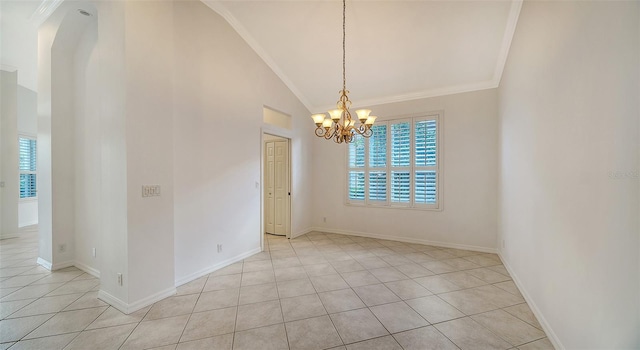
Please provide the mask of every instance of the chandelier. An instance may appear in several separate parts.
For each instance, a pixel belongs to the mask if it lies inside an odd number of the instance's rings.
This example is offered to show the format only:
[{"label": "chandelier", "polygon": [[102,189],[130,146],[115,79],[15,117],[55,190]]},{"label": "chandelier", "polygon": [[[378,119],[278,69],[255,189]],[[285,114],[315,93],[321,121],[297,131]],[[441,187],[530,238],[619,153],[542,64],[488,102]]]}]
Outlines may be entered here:
[{"label": "chandelier", "polygon": [[356,110],[359,122],[357,126],[355,120],[353,120],[350,112],[351,102],[348,96],[349,92],[346,88],[345,60],[346,56],[345,52],[346,24],[346,0],[343,0],[343,39],[342,43],[343,53],[342,67],[343,79],[343,89],[339,91],[340,97],[337,103],[337,109],[328,111],[330,117],[328,119],[324,113],[311,115],[316,127],[315,134],[328,140],[332,138],[335,143],[349,143],[353,141],[356,134],[369,138],[372,134],[371,128],[377,117],[373,116],[369,116],[372,110],[364,109]]}]

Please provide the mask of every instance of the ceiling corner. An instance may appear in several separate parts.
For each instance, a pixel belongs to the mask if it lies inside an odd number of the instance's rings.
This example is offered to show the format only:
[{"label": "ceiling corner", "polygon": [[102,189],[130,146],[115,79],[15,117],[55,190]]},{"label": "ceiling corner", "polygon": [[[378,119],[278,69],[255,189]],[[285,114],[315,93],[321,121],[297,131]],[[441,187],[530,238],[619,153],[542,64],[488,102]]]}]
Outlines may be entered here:
[{"label": "ceiling corner", "polygon": [[257,42],[249,33],[246,29],[219,0],[200,0],[206,5],[225,19],[231,26],[272,70],[310,112],[313,108],[308,99],[293,83],[283,72],[267,52]]},{"label": "ceiling corner", "polygon": [[511,44],[516,28],[520,12],[523,4],[523,0],[512,0],[509,15],[507,21],[500,51],[497,60],[493,80],[495,87],[499,86],[508,56]]}]

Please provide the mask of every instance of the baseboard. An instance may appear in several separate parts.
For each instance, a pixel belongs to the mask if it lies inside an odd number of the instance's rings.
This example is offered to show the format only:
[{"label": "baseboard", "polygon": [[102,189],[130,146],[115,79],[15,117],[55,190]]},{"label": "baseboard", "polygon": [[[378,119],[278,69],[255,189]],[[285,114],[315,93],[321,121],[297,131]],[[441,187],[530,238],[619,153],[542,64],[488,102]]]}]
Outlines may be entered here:
[{"label": "baseboard", "polygon": [[436,241],[421,239],[402,237],[387,235],[374,234],[370,233],[353,231],[335,229],[315,227],[310,230],[315,231],[339,234],[387,240],[419,244],[428,245],[446,248],[452,248],[473,251],[488,253],[497,253],[497,249],[493,248],[469,245],[460,244]]},{"label": "baseboard", "polygon": [[156,302],[166,298],[175,294],[176,292],[175,287],[171,287],[147,297],[133,303],[129,304],[125,302],[103,290],[99,290],[98,294],[98,298],[109,304],[125,314],[129,314],[144,308]]},{"label": "baseboard", "polygon": [[128,304],[124,302],[118,298],[101,289],[98,293],[98,299],[99,299],[105,302],[114,307],[120,311],[126,314],[129,314],[128,309]]},{"label": "baseboard", "polygon": [[554,347],[558,350],[562,350],[566,349],[561,342],[545,318],[540,310],[537,305],[528,293],[524,287],[520,280],[511,267],[508,262],[503,256],[501,252],[498,252],[498,254],[509,274],[523,296],[525,300],[545,332],[547,337]]},{"label": "baseboard", "polygon": [[52,270],[52,266],[51,262],[48,261],[40,257],[38,257],[37,260],[37,264],[38,264],[51,271]]},{"label": "baseboard", "polygon": [[127,314],[137,311],[150,305],[156,302],[176,294],[176,287],[171,287],[159,292],[137,301],[128,305],[128,310]]},{"label": "baseboard", "polygon": [[74,266],[83,271],[97,278],[100,278],[100,271],[87,265],[77,261],[75,261],[74,264]]},{"label": "baseboard", "polygon": [[300,231],[296,233],[292,233],[290,238],[293,239],[295,238],[303,235],[314,231],[314,228],[311,227]]},{"label": "baseboard", "polygon": [[76,265],[74,261],[67,261],[65,262],[52,264],[51,270],[53,271],[58,270]]},{"label": "baseboard", "polygon": [[176,287],[183,285],[199,278],[209,274],[227,266],[242,260],[253,255],[261,252],[263,250],[259,247],[231,258],[223,261],[212,266],[205,268],[181,278],[176,280],[175,283]]}]

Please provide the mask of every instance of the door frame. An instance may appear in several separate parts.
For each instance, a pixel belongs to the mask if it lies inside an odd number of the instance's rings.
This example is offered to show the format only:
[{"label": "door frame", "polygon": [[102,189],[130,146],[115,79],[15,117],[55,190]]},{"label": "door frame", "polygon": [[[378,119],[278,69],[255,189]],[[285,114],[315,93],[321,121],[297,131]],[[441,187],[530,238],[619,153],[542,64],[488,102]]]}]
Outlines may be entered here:
[{"label": "door frame", "polygon": [[[264,251],[264,222],[265,198],[264,193],[265,187],[264,183],[265,159],[265,134],[271,135],[287,139],[288,145],[288,162],[289,192],[290,194],[293,187],[292,165],[292,149],[293,131],[267,124],[265,124],[261,127],[260,142],[260,215],[260,228],[259,232],[260,236],[261,250]],[[288,210],[289,212],[286,233],[286,238],[290,238],[292,229],[293,196],[289,194],[289,201]]]}]

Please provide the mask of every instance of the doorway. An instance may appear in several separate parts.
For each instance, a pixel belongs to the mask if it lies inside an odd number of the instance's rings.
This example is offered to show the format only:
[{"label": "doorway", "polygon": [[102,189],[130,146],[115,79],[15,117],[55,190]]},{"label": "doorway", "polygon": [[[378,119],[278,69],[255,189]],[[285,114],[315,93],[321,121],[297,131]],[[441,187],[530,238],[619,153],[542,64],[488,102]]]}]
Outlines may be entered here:
[{"label": "doorway", "polygon": [[265,133],[263,136],[263,159],[264,163],[263,168],[263,188],[264,192],[263,197],[263,233],[282,236],[290,237],[291,218],[290,215],[291,210],[290,161],[290,139]]}]

